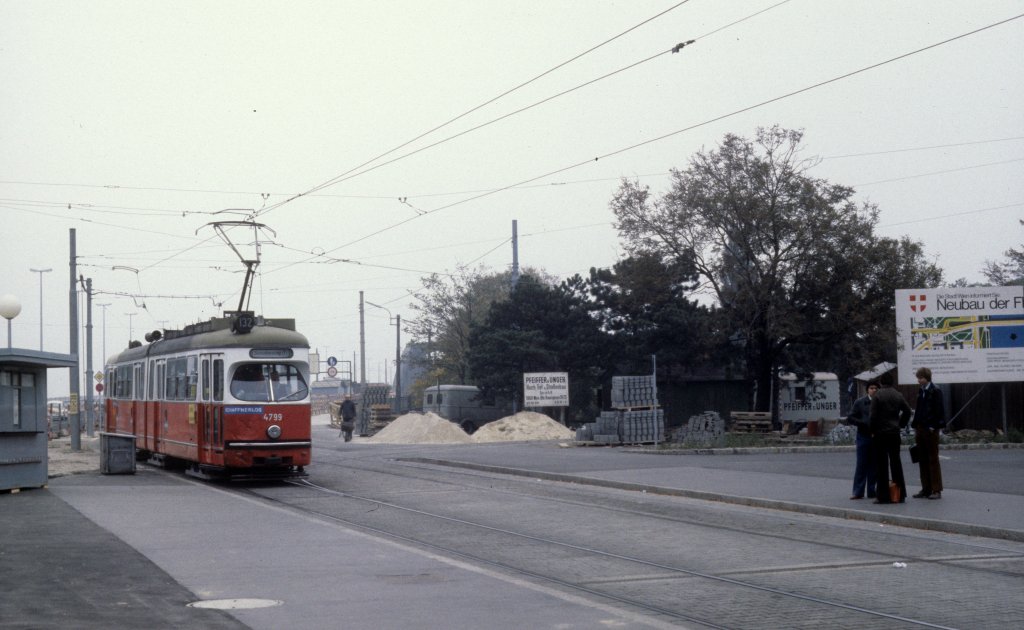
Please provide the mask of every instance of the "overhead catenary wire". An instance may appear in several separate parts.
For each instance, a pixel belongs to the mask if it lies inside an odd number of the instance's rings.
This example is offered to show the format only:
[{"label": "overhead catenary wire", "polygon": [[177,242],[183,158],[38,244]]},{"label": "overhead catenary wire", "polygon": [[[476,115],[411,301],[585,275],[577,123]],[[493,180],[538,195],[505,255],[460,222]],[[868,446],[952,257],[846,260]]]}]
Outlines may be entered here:
[{"label": "overhead catenary wire", "polygon": [[453,123],[470,114],[556,71],[561,68],[610,43],[689,2],[689,0],[683,0],[676,4],[600,43],[547,70],[528,80],[515,86],[484,102],[458,115],[375,157],[370,159],[319,185],[305,192],[295,195],[261,210],[260,215],[271,211],[305,195],[313,193],[336,183],[346,176],[417,141],[422,138]]},{"label": "overhead catenary wire", "polygon": [[1024,14],[1014,16],[872,64],[748,106],[720,115],[692,125],[667,133],[582,161],[578,162],[511,184],[429,210],[426,214],[408,218],[348,242],[326,252],[331,253],[399,227],[413,220],[460,205],[584,166],[603,159],[631,151],[728,118],[852,77],[895,62],[1014,21],[1023,18]]},{"label": "overhead catenary wire", "polygon": [[[94,184],[0,180],[0,184],[23,185],[50,187],[110,188],[143,191],[244,195],[292,196],[295,192],[279,192],[261,193],[256,191],[232,190],[117,186]],[[844,159],[900,153],[945,149],[1024,140],[1024,135],[923,146],[894,148],[845,154],[817,156],[820,161]],[[126,210],[143,210],[167,215],[198,214],[214,214],[220,211],[201,211],[143,208],[127,206],[100,206],[78,202],[71,202],[72,208],[90,212],[97,208],[114,208]],[[399,198],[398,193],[360,194],[316,193],[305,196],[318,198],[379,200]],[[620,181],[620,176],[541,183],[517,187],[523,189],[613,181]],[[418,199],[479,193],[494,190],[494,186],[478,189],[408,194],[405,199]],[[65,207],[69,204],[64,201],[0,199],[0,203],[14,203],[48,207]],[[635,177],[660,177],[670,174],[665,171],[653,173],[642,173]],[[137,216],[138,212],[129,212],[133,216]]]},{"label": "overhead catenary wire", "polygon": [[852,185],[854,188],[863,186],[867,186],[902,181],[923,177],[945,174],[986,167],[1006,164],[1024,161],[1024,157],[980,164],[970,165],[956,168],[923,173],[862,183]]}]

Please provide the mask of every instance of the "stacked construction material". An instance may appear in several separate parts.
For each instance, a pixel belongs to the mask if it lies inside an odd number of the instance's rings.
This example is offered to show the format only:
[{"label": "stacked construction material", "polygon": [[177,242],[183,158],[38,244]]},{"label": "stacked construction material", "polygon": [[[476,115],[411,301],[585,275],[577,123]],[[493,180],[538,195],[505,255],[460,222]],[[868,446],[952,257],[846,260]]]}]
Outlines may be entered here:
[{"label": "stacked construction material", "polygon": [[590,441],[600,444],[626,444],[648,443],[664,441],[665,426],[663,410],[658,407],[657,402],[654,376],[623,376],[612,378],[611,402],[613,410],[603,411],[594,423],[589,423],[577,430],[577,441]]},{"label": "stacked construction material", "polygon": [[621,416],[620,433],[622,443],[630,444],[656,442],[664,441],[664,420],[663,409],[652,407],[648,409],[624,410],[619,412]]},{"label": "stacked construction material", "polygon": [[675,432],[672,441],[696,448],[710,448],[724,445],[725,433],[725,422],[716,411],[706,411],[702,414],[693,415],[689,418],[688,423]]},{"label": "stacked construction material", "polygon": [[357,434],[364,437],[371,435],[382,428],[392,419],[391,412],[391,407],[389,402],[390,386],[386,384],[368,384],[362,388],[359,403],[360,407],[355,429]]},{"label": "stacked construction material", "polygon": [[618,411],[602,411],[593,426],[593,441],[599,444],[617,444],[621,442],[620,431],[621,418]]},{"label": "stacked construction material", "polygon": [[647,376],[620,376],[612,378],[611,404],[614,409],[625,409],[641,407],[657,407],[656,388],[653,374]]}]

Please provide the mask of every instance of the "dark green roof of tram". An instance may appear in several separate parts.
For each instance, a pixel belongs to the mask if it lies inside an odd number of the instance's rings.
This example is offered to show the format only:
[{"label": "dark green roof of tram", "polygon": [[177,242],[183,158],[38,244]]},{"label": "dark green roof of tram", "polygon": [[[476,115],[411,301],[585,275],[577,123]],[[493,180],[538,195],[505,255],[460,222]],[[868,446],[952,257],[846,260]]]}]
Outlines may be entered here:
[{"label": "dark green roof of tram", "polygon": [[170,355],[207,349],[230,348],[309,348],[309,343],[306,337],[294,330],[294,320],[290,319],[265,320],[246,334],[233,333],[231,329],[232,318],[213,318],[208,322],[192,325],[180,331],[166,331],[165,338],[134,348],[129,348],[108,359],[106,363],[117,363],[140,360],[148,357]]}]

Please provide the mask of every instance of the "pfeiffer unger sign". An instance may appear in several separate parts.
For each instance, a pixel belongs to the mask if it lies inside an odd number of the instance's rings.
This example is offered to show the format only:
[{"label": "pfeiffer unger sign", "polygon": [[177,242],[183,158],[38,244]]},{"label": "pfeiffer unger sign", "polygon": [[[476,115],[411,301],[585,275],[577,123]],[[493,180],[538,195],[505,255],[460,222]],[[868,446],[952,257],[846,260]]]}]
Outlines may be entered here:
[{"label": "pfeiffer unger sign", "polygon": [[969,287],[964,288],[912,289],[895,291],[899,382],[906,384],[915,383],[915,371],[921,367],[930,367],[935,381],[940,383],[1024,381],[1024,287]]},{"label": "pfeiffer unger sign", "polygon": [[568,374],[563,372],[557,373],[524,373],[524,407],[553,407],[569,405],[569,389]]}]

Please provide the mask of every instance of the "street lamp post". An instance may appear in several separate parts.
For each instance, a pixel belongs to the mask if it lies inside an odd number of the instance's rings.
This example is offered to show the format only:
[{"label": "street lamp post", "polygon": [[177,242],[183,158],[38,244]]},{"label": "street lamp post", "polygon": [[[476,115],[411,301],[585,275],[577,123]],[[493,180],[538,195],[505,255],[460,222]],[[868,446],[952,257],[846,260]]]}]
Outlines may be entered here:
[{"label": "street lamp post", "polygon": [[366,300],[366,304],[385,310],[389,316],[389,325],[393,319],[396,327],[396,355],[395,388],[396,392],[395,401],[395,411],[396,415],[401,413],[401,345],[400,341],[401,321],[400,314],[393,317],[389,309]]},{"label": "street lamp post", "polygon": [[43,351],[43,296],[42,273],[51,272],[53,268],[40,269],[30,268],[30,271],[39,274],[39,287],[40,293],[39,297],[40,305],[40,343],[39,350]]},{"label": "street lamp post", "polygon": [[105,324],[106,308],[112,304],[110,303],[98,303],[94,305],[103,308],[102,323],[102,359],[105,363],[106,358],[105,337]]},{"label": "street lamp post", "polygon": [[[97,303],[96,306],[103,308],[102,323],[102,354],[101,359],[104,365],[103,371],[105,372],[106,350],[106,328],[105,324],[106,314],[106,310],[112,303]],[[106,413],[104,399],[106,396],[106,389],[100,393],[100,420],[101,426],[106,427]],[[111,383],[104,384],[104,388],[110,387]]]},{"label": "street lamp post", "polygon": [[19,299],[13,295],[8,294],[0,296],[0,315],[7,320],[8,344],[9,350],[12,346],[11,339],[11,320],[17,316],[21,310],[21,305]]},{"label": "street lamp post", "polygon": [[132,318],[138,314],[134,312],[132,313],[124,313],[129,319],[129,339],[128,344],[130,347],[133,333],[132,322]]}]

